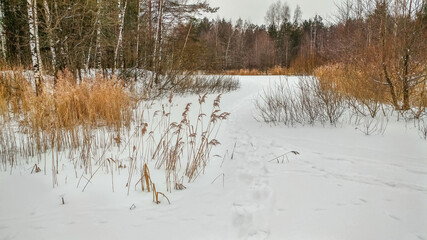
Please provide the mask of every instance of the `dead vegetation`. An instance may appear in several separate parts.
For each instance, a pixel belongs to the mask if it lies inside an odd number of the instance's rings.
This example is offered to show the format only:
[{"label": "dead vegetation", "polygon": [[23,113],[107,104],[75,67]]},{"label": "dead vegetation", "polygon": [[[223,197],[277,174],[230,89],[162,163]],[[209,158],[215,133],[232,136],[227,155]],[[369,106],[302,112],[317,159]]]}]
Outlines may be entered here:
[{"label": "dead vegetation", "polygon": [[[111,184],[113,193],[115,189],[114,175],[119,175],[127,172],[128,178],[126,184],[128,195],[131,185],[136,185],[134,189],[153,193],[153,201],[158,204],[163,198],[170,202],[167,196],[156,188],[149,170],[149,165],[157,171],[164,171],[166,185],[164,191],[185,190],[184,181],[192,182],[203,172],[209,161],[212,148],[218,144],[217,135],[222,121],[230,114],[220,110],[220,94],[213,100],[212,106],[204,107],[209,96],[205,94],[199,95],[197,114],[190,114],[192,106],[189,102],[180,114],[175,107],[174,96],[171,92],[167,103],[162,105],[161,110],[151,111],[152,101],[143,101],[122,82],[114,77],[107,79],[97,76],[77,82],[69,72],[59,73],[55,80],[48,78],[40,94],[36,96],[31,80],[22,70],[3,71],[0,75],[0,117],[2,130],[0,134],[0,157],[2,170],[13,170],[17,165],[32,164],[31,173],[43,171],[46,175],[51,168],[53,187],[57,186],[62,164],[67,160],[72,163],[79,186],[83,186],[83,191],[93,183],[96,175],[102,172],[111,175]],[[230,78],[224,82],[222,77],[205,82],[203,78],[195,80],[197,84],[190,92],[197,92],[209,89],[213,92],[231,91],[238,87],[238,81]],[[137,183],[133,180],[139,175]],[[182,85],[181,92],[187,87]],[[210,111],[206,115],[205,108]]]},{"label": "dead vegetation", "polygon": [[[255,106],[258,111],[260,120],[275,124],[283,124],[293,126],[297,124],[306,125],[313,125],[318,122],[322,124],[328,123],[332,125],[336,125],[345,110],[345,103],[340,93],[329,89],[316,79],[312,77],[300,77],[298,82],[290,82],[286,80],[282,80],[266,89],[263,92],[255,102]],[[292,88],[292,84],[297,86]]]},{"label": "dead vegetation", "polygon": [[226,70],[221,74],[228,75],[237,75],[246,76],[265,75],[300,75],[301,73],[305,73],[305,71],[300,71],[302,70],[291,67],[289,68],[279,66],[274,66],[274,67],[263,70],[259,69],[238,69]]}]

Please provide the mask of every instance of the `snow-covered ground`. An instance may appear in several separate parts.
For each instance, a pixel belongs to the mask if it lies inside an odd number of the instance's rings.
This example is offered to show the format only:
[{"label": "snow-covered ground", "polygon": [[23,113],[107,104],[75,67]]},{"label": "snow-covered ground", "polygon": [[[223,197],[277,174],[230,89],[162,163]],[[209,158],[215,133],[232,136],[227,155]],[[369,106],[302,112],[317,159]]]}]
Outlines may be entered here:
[{"label": "snow-covered ground", "polygon": [[[410,123],[390,121],[384,135],[367,136],[351,125],[343,123],[336,127],[323,126],[301,127],[271,126],[255,119],[256,112],[253,102],[263,88],[279,77],[254,77],[240,77],[241,86],[240,90],[222,95],[221,109],[231,113],[230,118],[222,124],[218,139],[222,144],[215,149],[206,172],[193,183],[185,184],[187,189],[166,194],[171,201],[170,205],[163,201],[160,205],[153,204],[151,193],[130,190],[129,197],[125,185],[128,177],[126,171],[115,175],[115,193],[111,189],[111,175],[98,173],[83,193],[81,185],[76,187],[79,180],[68,162],[64,161],[58,178],[59,186],[53,189],[51,172],[31,174],[31,165],[19,166],[8,172],[0,172],[0,239],[304,239],[423,240],[427,240],[427,141],[420,138],[417,130]],[[289,154],[283,163],[270,160],[290,151],[298,151],[300,155]],[[175,100],[183,105],[188,102],[195,102],[198,97],[180,97]],[[156,183],[160,185],[163,178],[159,178]]]}]

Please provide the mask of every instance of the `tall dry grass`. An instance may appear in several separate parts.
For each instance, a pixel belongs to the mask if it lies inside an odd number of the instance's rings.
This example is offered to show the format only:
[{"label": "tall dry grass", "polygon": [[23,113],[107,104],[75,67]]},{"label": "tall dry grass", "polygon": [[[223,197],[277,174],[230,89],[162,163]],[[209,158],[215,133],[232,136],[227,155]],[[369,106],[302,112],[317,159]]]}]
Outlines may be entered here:
[{"label": "tall dry grass", "polygon": [[[148,165],[164,171],[166,182],[166,191],[185,189],[184,178],[193,181],[203,172],[209,161],[212,148],[218,144],[217,135],[222,122],[229,114],[220,110],[220,95],[213,100],[212,111],[205,114],[203,110],[208,94],[199,95],[198,114],[194,120],[188,116],[191,108],[190,102],[180,114],[181,119],[172,117],[174,103],[172,92],[167,103],[161,110],[151,112],[153,102],[140,100],[130,88],[115,78],[105,79],[100,77],[86,78],[79,82],[67,71],[57,74],[54,85],[53,79],[45,79],[42,93],[36,96],[31,80],[22,70],[3,72],[0,76],[0,95],[2,127],[0,134],[0,153],[1,169],[13,168],[18,164],[28,163],[36,170],[31,173],[51,170],[53,187],[58,186],[58,176],[65,161],[72,162],[78,186],[83,186],[83,192],[94,181],[94,177],[101,172],[111,174],[112,190],[114,191],[114,176],[123,171],[128,172],[127,189],[129,194],[131,185],[141,185],[141,190],[153,191],[153,201],[159,204],[159,195],[167,198],[162,192],[158,191],[148,172]],[[229,91],[239,86],[237,82],[231,77],[222,82],[223,78],[213,78],[208,82],[203,82],[204,78],[199,78],[197,87],[189,88],[191,93],[205,90],[216,92]],[[135,184],[134,181],[140,173],[139,181]]]},{"label": "tall dry grass", "polygon": [[293,67],[288,68],[279,66],[274,66],[274,67],[266,69],[267,70],[253,69],[237,69],[227,70],[223,72],[223,74],[228,75],[236,75],[246,76],[267,75],[303,75],[307,73],[305,71],[301,71]]},{"label": "tall dry grass", "polygon": [[31,79],[20,69],[10,71],[3,71],[0,75],[0,111],[2,132],[0,136],[0,149],[4,167],[14,159],[28,159],[37,156],[40,162],[41,156],[51,149],[53,170],[57,174],[59,165],[57,157],[54,153],[66,149],[79,151],[82,162],[78,165],[85,166],[86,171],[91,171],[91,164],[87,161],[91,159],[91,150],[94,146],[92,135],[95,130],[102,127],[110,131],[119,133],[122,128],[129,128],[132,116],[133,102],[130,94],[122,84],[115,78],[107,80],[100,77],[88,78],[78,84],[68,70],[58,74],[55,86],[52,79],[46,79],[42,93],[37,96],[31,83]]},{"label": "tall dry grass", "polygon": [[[391,104],[392,100],[387,85],[373,78],[378,70],[367,66],[362,69],[358,68],[355,66],[343,64],[334,64],[319,67],[314,71],[314,75],[318,78],[321,83],[326,86],[334,86],[334,89],[344,95],[353,109],[363,115],[374,117],[381,111],[381,106],[384,104]],[[420,84],[418,88],[412,89],[410,94],[411,96],[410,102],[412,107],[411,110],[415,118],[419,118],[425,111],[427,100],[427,89],[424,80],[424,84]]]}]

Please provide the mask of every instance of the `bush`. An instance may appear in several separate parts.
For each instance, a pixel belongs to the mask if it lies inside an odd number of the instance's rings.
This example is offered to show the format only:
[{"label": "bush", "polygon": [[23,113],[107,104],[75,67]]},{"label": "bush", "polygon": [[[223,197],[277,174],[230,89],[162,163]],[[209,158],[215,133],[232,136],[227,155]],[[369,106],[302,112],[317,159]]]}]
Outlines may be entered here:
[{"label": "bush", "polygon": [[282,80],[267,89],[264,90],[259,99],[255,101],[255,105],[262,120],[275,124],[282,123],[286,125],[305,124],[313,125],[317,122],[324,123],[328,122],[332,125],[336,125],[345,110],[345,103],[343,97],[329,85],[325,85],[313,77],[299,77],[297,84],[294,88],[290,86],[289,80],[284,81]]}]

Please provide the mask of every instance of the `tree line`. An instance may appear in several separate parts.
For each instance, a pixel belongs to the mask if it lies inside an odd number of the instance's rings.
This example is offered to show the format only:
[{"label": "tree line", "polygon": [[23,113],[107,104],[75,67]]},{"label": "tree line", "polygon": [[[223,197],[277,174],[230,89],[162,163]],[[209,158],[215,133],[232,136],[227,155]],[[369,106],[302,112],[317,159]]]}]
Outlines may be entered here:
[{"label": "tree line", "polygon": [[213,12],[217,10],[205,2],[189,3],[185,0],[119,0],[115,1],[97,0],[81,1],[61,0],[2,0],[1,5],[1,39],[3,60],[13,65],[34,66],[36,61],[43,71],[54,72],[67,68],[74,71],[80,69],[117,69],[142,68],[160,72],[164,69],[208,70],[215,71],[245,68],[264,69],[276,66],[289,67],[297,60],[306,58],[320,49],[318,42],[326,28],[321,17],[316,15],[313,19],[301,21],[301,9],[297,6],[291,19],[290,7],[285,3],[277,2],[271,6],[266,15],[266,25],[259,26],[239,19],[236,23],[222,19],[210,20],[206,18],[200,18],[202,12]]},{"label": "tree line", "polygon": [[178,68],[178,62],[172,60],[183,53],[175,46],[171,45],[173,41],[173,33],[180,24],[193,21],[196,16],[203,12],[212,12],[217,11],[204,1],[194,1],[190,3],[186,0],[60,0],[2,0],[0,5],[1,47],[3,61],[11,65],[32,66],[35,73],[36,81],[41,73],[55,73],[60,70],[68,69],[73,72],[76,78],[81,77],[82,70],[95,69],[100,72],[108,70],[125,72],[129,69],[145,69],[152,70],[155,74],[153,81],[159,81],[157,74],[168,68]]},{"label": "tree line", "polygon": [[161,76],[176,72],[201,70],[215,73],[232,69],[256,69],[263,71],[276,66],[293,70],[298,73],[312,73],[317,66],[338,63],[354,67],[362,71],[374,82],[388,87],[394,106],[408,109],[410,92],[426,81],[427,4],[425,0],[345,0],[340,6],[334,22],[325,22],[319,15],[303,21],[301,8],[290,9],[287,3],[279,0],[273,3],[266,13],[264,25],[257,25],[240,19],[234,23],[230,20],[202,18],[204,12],[217,11],[205,1],[164,0],[1,0],[0,25],[2,60],[11,65],[32,66],[37,80],[43,73],[55,73],[60,70],[69,69],[79,79],[83,70],[95,69],[99,72],[118,71],[129,77],[138,77],[138,69],[150,70],[153,74],[150,86],[161,85]]}]

